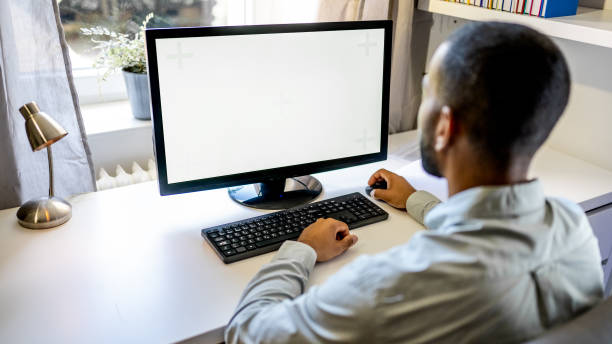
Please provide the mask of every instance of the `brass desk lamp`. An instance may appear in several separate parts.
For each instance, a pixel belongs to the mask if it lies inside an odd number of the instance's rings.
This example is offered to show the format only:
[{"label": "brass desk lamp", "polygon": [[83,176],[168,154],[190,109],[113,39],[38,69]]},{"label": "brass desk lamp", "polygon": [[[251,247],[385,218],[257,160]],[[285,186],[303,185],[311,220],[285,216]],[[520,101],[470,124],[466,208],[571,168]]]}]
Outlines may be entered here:
[{"label": "brass desk lamp", "polygon": [[58,226],[68,221],[71,217],[71,205],[66,201],[60,198],[54,196],[54,192],[53,169],[51,145],[61,139],[68,134],[62,127],[49,116],[41,111],[35,102],[30,102],[18,109],[25,119],[25,126],[27,134],[32,150],[37,151],[47,147],[48,162],[49,166],[49,195],[28,201],[21,206],[17,212],[18,223],[24,227],[34,229],[44,229]]}]

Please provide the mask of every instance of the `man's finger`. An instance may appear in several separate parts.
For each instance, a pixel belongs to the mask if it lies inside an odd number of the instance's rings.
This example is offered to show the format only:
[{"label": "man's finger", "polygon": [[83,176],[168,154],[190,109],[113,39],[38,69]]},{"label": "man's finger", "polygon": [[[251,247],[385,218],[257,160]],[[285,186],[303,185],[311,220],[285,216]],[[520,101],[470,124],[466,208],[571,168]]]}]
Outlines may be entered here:
[{"label": "man's finger", "polygon": [[340,234],[341,237],[344,237],[350,234],[349,228],[347,227],[349,226],[344,223],[340,223],[343,224],[336,227],[336,234]]},{"label": "man's finger", "polygon": [[388,183],[390,179],[390,178],[393,173],[385,169],[380,169],[379,171],[379,175],[381,179],[383,179]]},{"label": "man's finger", "polygon": [[375,183],[378,179],[380,175],[380,170],[377,171],[371,175],[368,181],[368,185],[371,185]]},{"label": "man's finger", "polygon": [[388,177],[385,177],[386,174],[388,176],[387,170],[383,169],[380,169],[374,173],[370,178],[368,181],[368,185],[372,185],[378,181],[378,180],[383,179],[387,182],[388,182]]},{"label": "man's finger", "polygon": [[358,238],[356,235],[350,234],[348,235],[346,235],[340,242],[340,243],[344,250],[348,249],[349,248],[355,244],[358,240]]},{"label": "man's finger", "polygon": [[389,190],[385,189],[373,189],[371,193],[371,197],[381,200],[386,201],[390,200],[391,194],[391,193]]}]

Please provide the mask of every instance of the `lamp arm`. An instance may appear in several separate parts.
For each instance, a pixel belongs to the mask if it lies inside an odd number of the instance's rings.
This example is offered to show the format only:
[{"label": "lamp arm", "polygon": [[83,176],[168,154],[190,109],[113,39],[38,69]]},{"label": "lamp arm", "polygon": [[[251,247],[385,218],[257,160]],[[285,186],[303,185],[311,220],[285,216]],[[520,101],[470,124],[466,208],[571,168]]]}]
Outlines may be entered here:
[{"label": "lamp arm", "polygon": [[51,146],[49,146],[51,145],[47,146],[48,161],[49,167],[49,198],[53,197],[54,195],[54,187],[53,168],[53,164]]}]

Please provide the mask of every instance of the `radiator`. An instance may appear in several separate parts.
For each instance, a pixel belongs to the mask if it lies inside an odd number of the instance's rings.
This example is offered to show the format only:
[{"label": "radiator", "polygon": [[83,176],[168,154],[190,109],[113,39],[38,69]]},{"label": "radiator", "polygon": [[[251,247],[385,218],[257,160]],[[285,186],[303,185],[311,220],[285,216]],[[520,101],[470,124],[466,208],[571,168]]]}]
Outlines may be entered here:
[{"label": "radiator", "polygon": [[147,168],[143,169],[136,161],[133,162],[131,168],[131,173],[126,172],[121,165],[117,165],[115,169],[115,175],[111,176],[103,167],[99,170],[96,182],[98,191],[105,190],[148,181],[157,180],[157,168],[153,159],[149,159],[147,163]]}]

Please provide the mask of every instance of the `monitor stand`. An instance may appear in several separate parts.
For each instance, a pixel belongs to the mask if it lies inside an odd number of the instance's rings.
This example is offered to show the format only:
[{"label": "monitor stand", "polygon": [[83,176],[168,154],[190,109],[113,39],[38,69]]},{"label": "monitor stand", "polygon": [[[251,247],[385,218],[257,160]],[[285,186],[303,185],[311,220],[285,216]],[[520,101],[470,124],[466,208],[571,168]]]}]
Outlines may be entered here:
[{"label": "monitor stand", "polygon": [[260,183],[249,184],[236,187],[232,187],[228,189],[229,196],[235,201],[243,205],[254,208],[276,210],[281,209],[285,209],[305,204],[316,198],[322,192],[322,185],[317,179],[311,176],[302,176],[300,177],[281,179],[275,179]]}]

